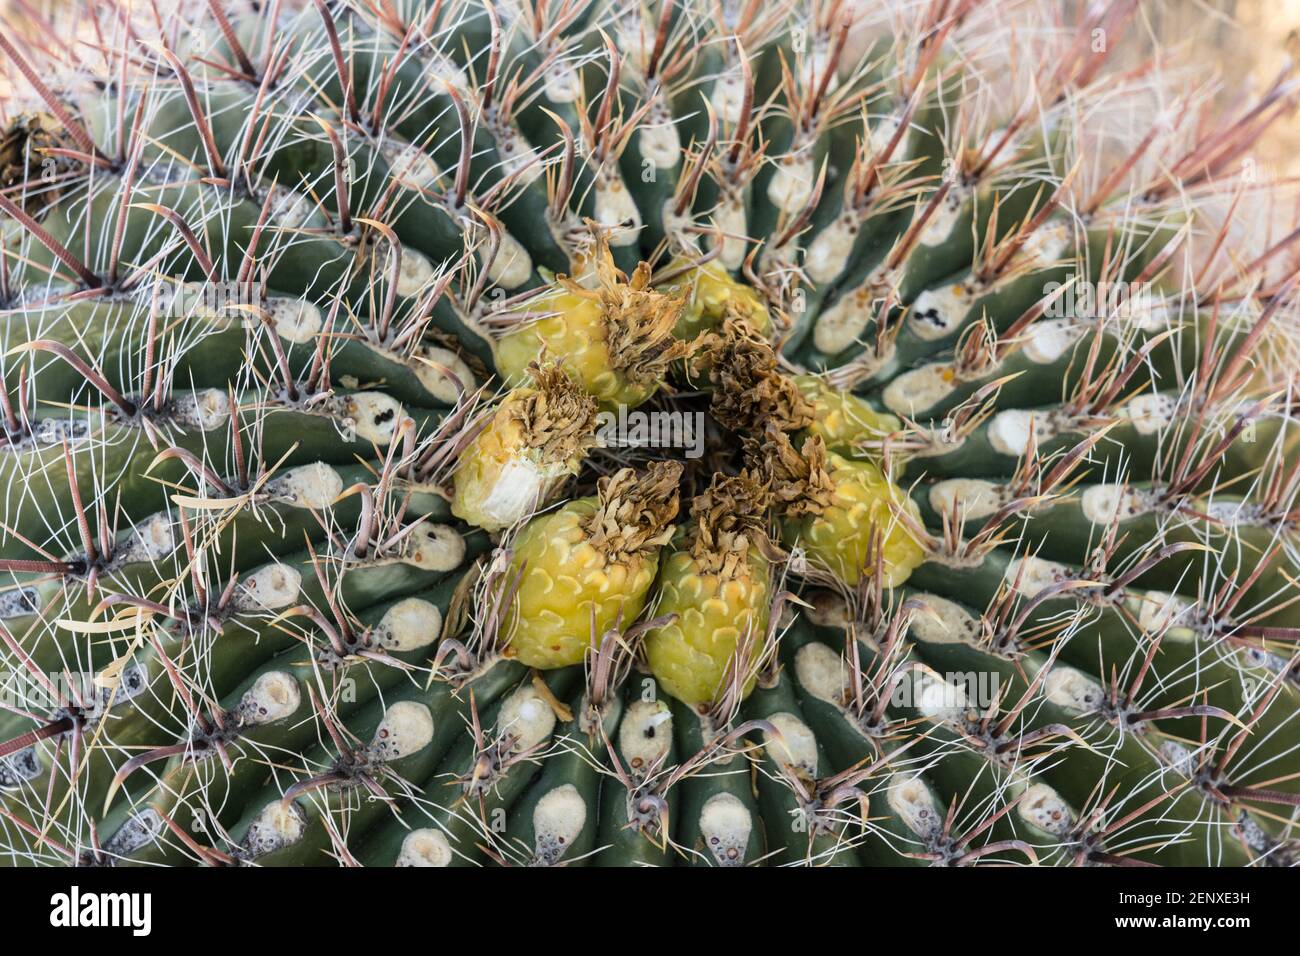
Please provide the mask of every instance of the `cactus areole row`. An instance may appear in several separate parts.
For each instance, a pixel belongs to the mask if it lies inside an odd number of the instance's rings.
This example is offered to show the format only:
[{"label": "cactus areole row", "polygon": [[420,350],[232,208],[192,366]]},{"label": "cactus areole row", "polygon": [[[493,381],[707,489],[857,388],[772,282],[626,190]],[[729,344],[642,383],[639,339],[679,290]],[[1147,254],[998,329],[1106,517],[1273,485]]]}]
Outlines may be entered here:
[{"label": "cactus areole row", "polygon": [[0,31],[8,91],[0,102],[0,864],[29,865],[1287,865],[1295,862],[1300,783],[1300,455],[1295,392],[1296,233],[1275,224],[1294,187],[1241,173],[1255,141],[1297,98],[1286,80],[1210,123],[1210,87],[1143,48],[1136,0],[1083,5],[1023,0],[859,4],[842,0],[211,0],[150,6],[83,0],[64,26],[37,22],[31,45]]}]

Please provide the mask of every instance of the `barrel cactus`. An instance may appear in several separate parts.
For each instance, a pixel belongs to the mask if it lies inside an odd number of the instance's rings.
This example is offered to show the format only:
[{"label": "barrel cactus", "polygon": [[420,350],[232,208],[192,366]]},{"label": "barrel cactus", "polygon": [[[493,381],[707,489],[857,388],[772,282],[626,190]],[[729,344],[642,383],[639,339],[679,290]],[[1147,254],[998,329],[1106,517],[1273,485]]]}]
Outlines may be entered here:
[{"label": "barrel cactus", "polygon": [[1251,144],[1298,96],[1285,78],[1225,119],[1190,72],[1141,51],[1138,0],[1082,4],[981,0],[857,4],[843,0],[223,0],[133,8],[91,0],[28,47],[0,32],[11,87],[0,115],[0,417],[0,663],[0,857],[7,865],[1284,865],[1294,862],[1300,770],[1295,238],[1275,221],[1294,199],[1254,166]]}]

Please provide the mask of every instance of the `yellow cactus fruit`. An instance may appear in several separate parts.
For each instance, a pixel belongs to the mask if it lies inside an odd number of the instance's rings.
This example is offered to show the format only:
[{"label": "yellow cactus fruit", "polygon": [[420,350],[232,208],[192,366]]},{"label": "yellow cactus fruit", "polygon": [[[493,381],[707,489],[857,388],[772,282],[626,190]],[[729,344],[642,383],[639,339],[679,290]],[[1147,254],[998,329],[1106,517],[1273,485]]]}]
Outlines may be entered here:
[{"label": "yellow cactus fruit", "polygon": [[542,315],[499,338],[496,351],[497,367],[510,383],[521,381],[529,365],[540,356],[563,357],[568,373],[607,410],[620,405],[632,407],[643,403],[657,390],[671,363],[687,356],[692,347],[672,336],[685,304],[684,295],[670,295],[650,289],[651,269],[643,262],[629,278],[616,268],[606,244],[600,239],[583,279],[559,276],[555,288],[528,302],[528,313]]},{"label": "yellow cactus fruit", "polygon": [[881,585],[891,588],[903,584],[925,557],[925,552],[903,519],[904,515],[920,525],[918,506],[872,462],[847,459],[827,451],[822,438],[814,435],[804,441],[801,450],[796,450],[785,433],[770,427],[760,448],[771,480],[777,508],[781,515],[781,540],[787,548],[803,550],[808,575],[826,574],[848,586],[856,586],[862,577],[880,575]]},{"label": "yellow cactus fruit", "polygon": [[708,489],[692,502],[690,529],[681,536],[680,547],[663,559],[658,586],[660,599],[654,610],[657,615],[675,615],[673,622],[651,631],[646,640],[646,653],[651,671],[666,692],[693,707],[709,704],[730,691],[737,700],[748,694],[754,684],[753,666],[761,651],[767,626],[770,597],[770,564],[762,549],[766,541],[767,488],[746,473],[731,478],[716,473]]},{"label": "yellow cactus fruit", "polygon": [[534,364],[529,370],[533,385],[516,387],[503,398],[484,427],[464,451],[454,475],[453,514],[488,531],[498,531],[523,519],[548,501],[570,475],[576,474],[589,448],[595,443],[596,405],[593,399],[579,388],[556,363],[542,368]]},{"label": "yellow cactus fruit", "polygon": [[527,523],[513,542],[512,567],[521,577],[512,609],[508,652],[526,665],[546,669],[581,663],[587,650],[609,627],[632,622],[640,615],[658,570],[660,549],[670,539],[678,509],[678,487],[683,467],[678,462],[657,462],[641,475],[628,467],[600,480],[595,497],[578,499]]},{"label": "yellow cactus fruit", "polygon": [[740,316],[755,334],[765,338],[771,334],[771,319],[762,297],[751,287],[735,280],[719,262],[710,261],[697,265],[681,259],[672,261],[663,271],[664,278],[657,284],[661,291],[676,296],[686,296],[685,305],[674,330],[674,336],[684,340],[693,339],[701,333],[716,330],[728,315]]}]

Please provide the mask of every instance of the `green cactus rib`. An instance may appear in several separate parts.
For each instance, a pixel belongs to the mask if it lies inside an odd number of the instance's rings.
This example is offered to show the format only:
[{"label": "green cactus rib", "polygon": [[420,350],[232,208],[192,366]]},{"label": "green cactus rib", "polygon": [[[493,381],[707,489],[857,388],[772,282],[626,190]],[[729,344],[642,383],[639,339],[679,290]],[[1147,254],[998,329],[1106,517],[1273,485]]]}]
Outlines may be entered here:
[{"label": "green cactus rib", "polygon": [[80,1],[69,15],[126,29],[31,49],[0,41],[7,76],[0,171],[0,866],[1290,866],[1300,860],[1300,437],[1295,390],[1299,229],[1274,217],[1294,204],[1294,183],[1240,181],[1239,161],[1298,98],[1284,78],[1240,115],[1214,115],[1131,43],[1139,0],[897,3],[568,0],[197,2],[147,16]]}]

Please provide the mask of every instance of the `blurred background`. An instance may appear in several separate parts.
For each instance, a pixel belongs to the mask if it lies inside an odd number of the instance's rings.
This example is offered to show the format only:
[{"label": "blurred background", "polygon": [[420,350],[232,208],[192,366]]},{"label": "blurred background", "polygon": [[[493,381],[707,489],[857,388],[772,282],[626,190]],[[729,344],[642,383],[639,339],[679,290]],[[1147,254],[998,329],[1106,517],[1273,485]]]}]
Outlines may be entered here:
[{"label": "blurred background", "polygon": [[[1151,34],[1168,44],[1186,44],[1197,61],[1204,60],[1217,70],[1224,86],[1219,96],[1226,103],[1247,99],[1267,87],[1292,60],[1300,64],[1300,0],[1144,0],[1143,11],[1151,22]],[[1292,115],[1273,125],[1260,147],[1261,161],[1272,166],[1278,175],[1300,176],[1300,116]]]}]

